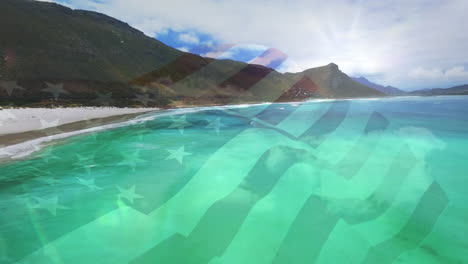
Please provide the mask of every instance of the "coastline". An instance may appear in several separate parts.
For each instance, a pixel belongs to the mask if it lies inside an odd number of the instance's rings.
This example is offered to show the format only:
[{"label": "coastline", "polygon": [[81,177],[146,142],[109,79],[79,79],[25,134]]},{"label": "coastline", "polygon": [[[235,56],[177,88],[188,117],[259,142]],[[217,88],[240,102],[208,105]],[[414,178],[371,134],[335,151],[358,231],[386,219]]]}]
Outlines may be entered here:
[{"label": "coastline", "polygon": [[[47,129],[82,121],[88,121],[132,114],[137,114],[159,110],[159,108],[125,108],[103,107],[61,107],[57,108],[14,108],[0,109],[0,137],[7,135],[16,134],[20,133]],[[1,140],[0,144],[4,144]]]},{"label": "coastline", "polygon": [[[94,107],[92,108],[53,108],[49,109],[41,108],[24,108],[4,109],[0,110],[0,161],[11,160],[14,155],[8,150],[16,147],[31,141],[37,141],[46,142],[53,141],[57,135],[74,134],[78,131],[82,131],[93,128],[128,121],[142,115],[159,111],[159,108],[113,108],[109,107],[103,108]],[[32,149],[37,150],[37,145]],[[35,151],[27,151],[31,153]]]},{"label": "coastline", "polygon": [[[24,158],[30,155],[46,146],[60,142],[60,140],[78,135],[125,126],[129,124],[141,122],[161,116],[172,115],[196,112],[214,108],[224,109],[225,108],[240,108],[258,105],[272,104],[267,102],[261,103],[255,103],[216,105],[211,104],[201,105],[179,105],[175,107],[167,108],[117,108],[107,107],[103,108],[95,107],[88,107],[68,108],[64,107],[47,109],[49,111],[59,113],[64,110],[81,110],[85,109],[102,110],[124,110],[125,114],[108,111],[98,118],[89,118],[89,116],[80,116],[74,115],[72,121],[56,126],[50,126],[42,128],[36,124],[36,130],[30,126],[26,126],[14,133],[4,133],[1,128],[7,125],[12,125],[14,122],[5,122],[5,118],[1,116],[2,111],[7,111],[14,112],[15,110],[30,111],[36,115],[36,119],[42,119],[47,117],[41,115],[39,116],[37,110],[42,110],[45,108],[22,108],[0,109],[0,163],[3,163]],[[24,125],[28,120],[23,118],[14,120]],[[148,118],[143,116],[152,113],[159,113]]]},{"label": "coastline", "polygon": [[[305,101],[285,102],[261,102],[238,104],[216,105],[180,105],[170,108],[116,108],[108,107],[102,108],[96,107],[88,108],[84,107],[76,108],[54,108],[46,110],[62,114],[67,111],[76,111],[74,115],[68,116],[62,120],[63,124],[55,126],[52,121],[35,128],[30,126],[19,126],[23,129],[16,129],[16,133],[6,133],[2,129],[6,125],[11,125],[15,122],[5,122],[1,115],[3,111],[15,112],[15,110],[30,111],[38,119],[47,118],[44,116],[38,115],[37,110],[44,110],[44,108],[28,108],[0,109],[0,163],[7,161],[18,159],[28,156],[45,146],[56,142],[63,139],[77,135],[124,126],[136,122],[145,122],[147,118],[138,118],[150,113],[160,113],[151,117],[152,120],[158,116],[171,115],[195,112],[215,108],[223,109],[226,108],[240,108],[258,105],[279,104],[298,104],[314,102],[319,103],[324,102],[348,100],[370,100],[430,98],[423,96],[394,96],[396,97],[372,98],[314,99]],[[101,111],[97,118],[92,118],[94,115],[82,115],[84,110],[88,110]],[[14,120],[23,124],[29,120],[24,118],[21,120]],[[453,97],[451,96],[430,96],[433,97]]]},{"label": "coastline", "polygon": [[86,120],[82,120],[61,125],[42,129],[24,131],[16,133],[12,133],[0,135],[0,146],[4,147],[13,145],[25,142],[31,140],[44,137],[48,137],[63,133],[71,132],[95,127],[109,124],[122,122],[127,121],[141,115],[150,112],[139,112],[141,113],[122,114],[109,116],[101,118],[97,118]]}]

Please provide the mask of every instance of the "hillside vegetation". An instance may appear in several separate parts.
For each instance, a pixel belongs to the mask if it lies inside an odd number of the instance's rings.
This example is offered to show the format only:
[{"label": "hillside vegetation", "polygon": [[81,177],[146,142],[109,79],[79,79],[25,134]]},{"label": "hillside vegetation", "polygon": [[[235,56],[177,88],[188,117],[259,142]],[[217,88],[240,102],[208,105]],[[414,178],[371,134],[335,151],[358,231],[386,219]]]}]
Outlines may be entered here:
[{"label": "hillside vegetation", "polygon": [[153,106],[167,107],[179,105],[222,104],[249,102],[282,101],[295,101],[313,98],[347,98],[384,96],[383,93],[354,81],[333,64],[296,73],[282,74],[264,66],[248,64],[231,60],[217,60],[179,51],[145,35],[127,24],[105,15],[89,11],[75,10],[53,3],[24,0],[0,0],[0,54],[3,58],[0,63],[0,99],[2,105],[24,105],[33,106],[56,105],[80,105]]}]

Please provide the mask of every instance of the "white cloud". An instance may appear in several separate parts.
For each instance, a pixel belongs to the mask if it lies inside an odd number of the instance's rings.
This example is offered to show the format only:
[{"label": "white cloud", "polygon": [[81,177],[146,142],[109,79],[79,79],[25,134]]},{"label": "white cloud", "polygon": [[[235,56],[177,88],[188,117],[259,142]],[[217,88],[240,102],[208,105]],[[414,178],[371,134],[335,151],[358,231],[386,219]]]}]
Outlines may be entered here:
[{"label": "white cloud", "polygon": [[250,44],[245,44],[241,45],[223,45],[215,46],[211,46],[214,47],[212,51],[199,55],[206,57],[222,59],[234,59],[237,55],[243,51],[247,51],[261,53],[267,50],[269,48],[267,47],[262,45]]},{"label": "white cloud", "polygon": [[304,70],[295,63],[295,62],[288,58],[288,59],[283,62],[276,70],[283,73],[288,72],[300,72]]},{"label": "white cloud", "polygon": [[[343,71],[351,75],[379,76],[379,80],[387,84],[403,87],[431,87],[428,78],[417,80],[407,74],[422,65],[424,69],[451,69],[456,66],[468,64],[468,54],[465,47],[468,42],[468,29],[465,24],[468,1],[464,0],[404,0],[382,1],[346,0],[297,0],[293,1],[275,0],[239,0],[235,1],[201,0],[194,1],[178,0],[167,1],[163,0],[110,0],[97,2],[89,0],[70,0],[70,5],[74,7],[93,10],[105,13],[125,21],[149,35],[153,36],[170,28],[176,31],[186,31],[192,29],[212,35],[222,43],[255,44],[276,48],[284,52],[301,69],[324,65],[333,62],[337,63]],[[465,78],[455,69],[453,75],[444,72],[447,78],[454,75]],[[187,42],[196,41],[188,36],[183,36]]]},{"label": "white cloud", "polygon": [[444,76],[444,72],[440,69],[437,68],[427,69],[420,67],[410,71],[408,75],[412,78],[415,79],[430,80],[443,78]]},{"label": "white cloud", "polygon": [[205,42],[201,42],[200,45],[208,47],[213,47],[214,44],[213,41],[203,41]]},{"label": "white cloud", "polygon": [[191,33],[183,33],[178,36],[178,38],[179,40],[185,43],[195,45],[199,44],[199,39],[195,34]]},{"label": "white cloud", "polygon": [[459,79],[468,80],[468,70],[466,69],[462,66],[458,66],[450,69],[445,72],[446,77],[449,78],[454,78]]},{"label": "white cloud", "polygon": [[457,67],[450,68],[446,70],[443,70],[439,68],[433,68],[429,69],[421,67],[415,68],[417,69],[412,70],[408,73],[409,77],[417,80],[428,81],[455,81],[455,82],[468,80],[468,71],[462,66],[455,66]]},{"label": "white cloud", "polygon": [[179,50],[185,52],[189,52],[190,49],[187,47],[178,47],[180,48],[176,48]]},{"label": "white cloud", "polygon": [[212,58],[221,58],[221,56],[225,58],[231,58],[232,54],[233,53],[226,54],[222,51],[211,51],[206,53],[200,54],[200,56]]}]

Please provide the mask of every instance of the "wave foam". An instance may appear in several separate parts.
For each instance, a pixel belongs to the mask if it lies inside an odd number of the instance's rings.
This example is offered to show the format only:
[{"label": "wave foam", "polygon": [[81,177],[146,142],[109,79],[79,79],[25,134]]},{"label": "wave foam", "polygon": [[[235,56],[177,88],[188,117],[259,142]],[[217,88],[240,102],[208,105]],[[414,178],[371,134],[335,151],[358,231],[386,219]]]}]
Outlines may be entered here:
[{"label": "wave foam", "polygon": [[183,108],[164,110],[154,113],[142,114],[142,115],[127,121],[103,125],[85,129],[62,133],[35,139],[20,143],[0,148],[0,159],[20,159],[28,156],[38,151],[52,142],[63,139],[84,134],[119,128],[132,125],[139,124],[153,120],[160,117],[187,114],[210,110],[222,110],[236,108],[244,108],[261,105],[267,105],[272,103],[258,103],[256,104],[243,104],[235,105],[213,106],[197,107]]}]

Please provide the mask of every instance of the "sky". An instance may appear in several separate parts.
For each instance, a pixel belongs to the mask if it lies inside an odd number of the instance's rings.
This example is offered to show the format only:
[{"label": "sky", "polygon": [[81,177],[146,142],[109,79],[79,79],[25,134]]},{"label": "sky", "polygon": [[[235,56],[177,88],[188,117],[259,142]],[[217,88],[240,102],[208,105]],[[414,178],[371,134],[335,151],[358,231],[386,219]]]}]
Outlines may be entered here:
[{"label": "sky", "polygon": [[342,71],[353,77],[363,76],[374,82],[384,85],[390,85],[406,90],[429,88],[444,88],[468,83],[468,28],[465,22],[468,9],[468,0],[326,0],[121,0],[46,0],[66,5],[73,8],[97,11],[124,21],[148,35],[178,49],[210,57],[225,58],[250,62],[267,50],[272,48],[288,57],[282,63],[274,66],[280,72],[298,72],[313,67],[324,66],[334,61]]}]

